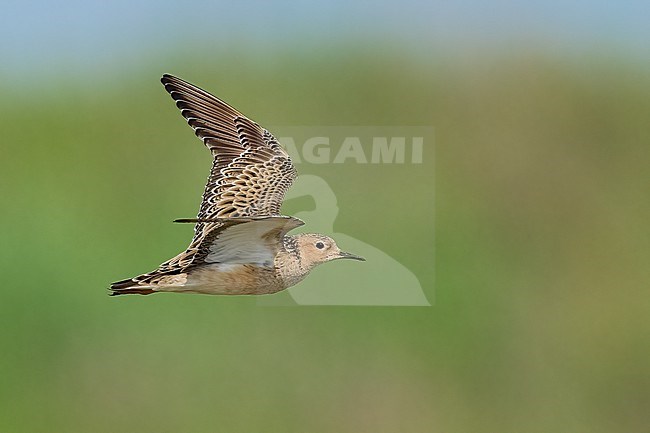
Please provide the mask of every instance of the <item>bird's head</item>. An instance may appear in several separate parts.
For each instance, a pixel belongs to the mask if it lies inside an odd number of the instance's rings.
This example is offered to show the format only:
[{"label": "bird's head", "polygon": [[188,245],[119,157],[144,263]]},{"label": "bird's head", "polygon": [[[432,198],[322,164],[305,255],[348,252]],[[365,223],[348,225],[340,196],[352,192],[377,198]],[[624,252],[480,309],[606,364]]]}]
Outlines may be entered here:
[{"label": "bird's head", "polygon": [[296,239],[300,253],[302,259],[306,261],[312,266],[338,259],[349,259],[365,261],[363,257],[346,252],[340,250],[333,239],[325,235],[308,233],[297,235]]}]

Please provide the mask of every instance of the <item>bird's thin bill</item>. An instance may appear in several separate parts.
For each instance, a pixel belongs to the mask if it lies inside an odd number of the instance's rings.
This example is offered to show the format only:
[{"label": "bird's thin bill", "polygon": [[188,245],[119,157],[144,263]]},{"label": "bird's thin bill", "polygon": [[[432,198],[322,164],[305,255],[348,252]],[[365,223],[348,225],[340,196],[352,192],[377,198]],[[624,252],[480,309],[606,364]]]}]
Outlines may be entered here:
[{"label": "bird's thin bill", "polygon": [[341,259],[350,259],[362,261],[366,261],[366,259],[360,256],[350,253],[341,251],[339,254]]}]

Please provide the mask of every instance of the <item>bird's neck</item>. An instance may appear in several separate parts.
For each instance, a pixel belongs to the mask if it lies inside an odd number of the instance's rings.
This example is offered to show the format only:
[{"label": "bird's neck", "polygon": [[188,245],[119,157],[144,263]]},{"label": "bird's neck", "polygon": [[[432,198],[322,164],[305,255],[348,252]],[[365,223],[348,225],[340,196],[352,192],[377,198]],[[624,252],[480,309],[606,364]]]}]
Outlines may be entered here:
[{"label": "bird's neck", "polygon": [[312,268],[301,256],[296,239],[292,236],[285,236],[282,247],[276,256],[275,261],[275,266],[280,276],[287,287],[292,286],[296,284],[306,277]]}]

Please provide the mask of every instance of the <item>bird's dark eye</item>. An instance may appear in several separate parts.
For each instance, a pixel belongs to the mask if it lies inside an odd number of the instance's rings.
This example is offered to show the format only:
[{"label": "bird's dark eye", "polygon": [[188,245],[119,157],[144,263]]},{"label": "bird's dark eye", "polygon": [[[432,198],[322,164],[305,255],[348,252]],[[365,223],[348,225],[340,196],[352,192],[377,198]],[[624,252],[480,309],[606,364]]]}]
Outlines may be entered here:
[{"label": "bird's dark eye", "polygon": [[323,249],[325,247],[324,243],[319,241],[314,245],[319,249]]}]

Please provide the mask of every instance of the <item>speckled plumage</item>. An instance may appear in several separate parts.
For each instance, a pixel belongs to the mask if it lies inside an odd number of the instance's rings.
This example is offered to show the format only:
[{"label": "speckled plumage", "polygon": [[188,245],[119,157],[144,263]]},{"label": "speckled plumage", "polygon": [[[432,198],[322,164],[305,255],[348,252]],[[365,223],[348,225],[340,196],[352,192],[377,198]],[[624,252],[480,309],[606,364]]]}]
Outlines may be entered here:
[{"label": "speckled plumage", "polygon": [[271,133],[213,95],[179,78],[165,74],[161,80],[190,126],[211,152],[214,159],[196,219],[176,220],[180,222],[195,222],[194,236],[186,250],[162,264],[154,271],[114,283],[110,287],[112,295],[129,294],[149,294],[164,291],[218,294],[265,294],[277,292],[300,282],[315,265],[339,258],[363,259],[348,253],[341,252],[331,238],[317,234],[286,235],[289,231],[303,224],[299,219],[278,214],[285,194],[297,175],[289,155]]}]

